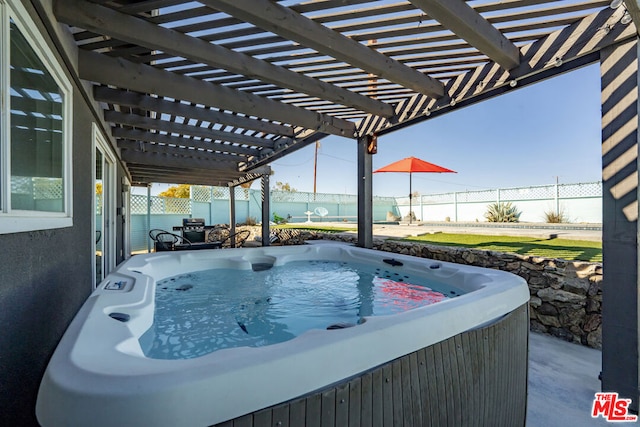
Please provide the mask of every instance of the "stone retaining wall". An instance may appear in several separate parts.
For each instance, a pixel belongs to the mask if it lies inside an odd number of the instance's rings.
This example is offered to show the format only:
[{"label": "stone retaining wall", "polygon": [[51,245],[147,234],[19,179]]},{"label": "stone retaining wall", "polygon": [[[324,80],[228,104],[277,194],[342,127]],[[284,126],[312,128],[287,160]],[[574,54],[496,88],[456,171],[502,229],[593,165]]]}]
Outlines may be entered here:
[{"label": "stone retaining wall", "polygon": [[[439,246],[379,239],[374,239],[374,249],[444,261],[489,268],[495,268],[516,274],[524,278],[530,286],[530,326],[532,331],[547,333],[565,340],[601,349],[602,264],[536,257],[474,249]],[[277,230],[281,244],[303,244],[307,240],[325,239],[356,243],[357,236],[347,233],[335,234],[294,230]]]}]

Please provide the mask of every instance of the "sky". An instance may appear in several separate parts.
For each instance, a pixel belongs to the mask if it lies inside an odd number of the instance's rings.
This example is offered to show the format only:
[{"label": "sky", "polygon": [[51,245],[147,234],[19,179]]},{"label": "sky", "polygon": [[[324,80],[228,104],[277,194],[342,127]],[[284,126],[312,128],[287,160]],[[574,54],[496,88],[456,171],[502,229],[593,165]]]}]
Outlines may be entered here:
[{"label": "sky", "polygon": [[[373,170],[406,157],[413,156],[456,171],[456,174],[413,174],[412,189],[422,194],[434,194],[488,189],[521,187],[559,183],[593,182],[601,180],[601,131],[600,74],[598,63],[571,72],[423,122],[385,135],[378,139],[378,153],[373,156]],[[357,194],[357,161],[355,140],[331,136],[320,141],[317,165],[317,192],[322,193]],[[278,181],[289,184],[298,191],[312,192],[315,144],[313,144],[271,163],[274,174],[271,178],[272,188]],[[409,176],[402,173],[381,173],[373,175],[373,194],[377,196],[407,196],[409,192]],[[165,190],[167,185],[153,184],[152,194]],[[255,181],[251,188],[259,188],[259,183]]]},{"label": "sky", "polygon": [[[540,185],[555,183],[570,183],[600,181],[601,175],[600,70],[596,64],[509,93],[382,136],[378,140],[378,153],[373,156],[373,170],[406,157],[414,156],[456,171],[456,174],[412,174],[413,190],[426,194],[485,189]],[[317,170],[317,192],[356,194],[357,185],[356,141],[337,137],[327,137],[320,142]],[[313,191],[313,168],[315,147],[311,145],[272,163],[272,182],[286,182],[300,191]],[[383,173],[373,175],[373,194],[381,196],[406,196],[409,192],[409,174]]]}]

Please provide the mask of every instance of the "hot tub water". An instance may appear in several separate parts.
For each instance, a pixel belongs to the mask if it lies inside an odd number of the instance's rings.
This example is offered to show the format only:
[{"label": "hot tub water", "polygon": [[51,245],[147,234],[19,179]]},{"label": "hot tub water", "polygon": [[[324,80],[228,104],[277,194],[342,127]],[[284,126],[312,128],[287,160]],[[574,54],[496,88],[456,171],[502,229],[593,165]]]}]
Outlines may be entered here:
[{"label": "hot tub water", "polygon": [[145,356],[158,359],[187,359],[201,356],[221,349],[246,346],[259,347],[287,341],[312,329],[339,329],[363,323],[366,317],[390,315],[437,302],[463,294],[462,290],[437,282],[426,283],[424,278],[414,278],[397,267],[367,265],[334,261],[293,261],[284,265],[266,269],[246,270],[223,268],[188,273],[157,281],[154,324],[139,340]]}]

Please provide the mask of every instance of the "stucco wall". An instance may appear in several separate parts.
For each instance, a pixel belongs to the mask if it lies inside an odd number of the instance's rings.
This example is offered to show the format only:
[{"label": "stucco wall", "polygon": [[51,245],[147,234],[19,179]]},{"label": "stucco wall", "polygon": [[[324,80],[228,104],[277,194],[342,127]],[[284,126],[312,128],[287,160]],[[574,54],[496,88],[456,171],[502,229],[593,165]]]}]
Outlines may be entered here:
[{"label": "stucco wall", "polygon": [[[0,338],[0,371],[2,375],[2,385],[0,389],[0,408],[5,408],[0,416],[1,425],[25,426],[36,425],[34,410],[38,387],[49,359],[62,334],[80,306],[92,289],[92,274],[93,250],[91,238],[92,175],[91,160],[91,118],[80,102],[74,109],[73,178],[73,226],[69,228],[0,235],[0,278],[0,324],[4,326]],[[81,99],[76,90],[73,98]]]},{"label": "stucco wall", "polygon": [[[35,415],[35,403],[40,382],[50,357],[67,326],[92,289],[92,264],[94,260],[94,244],[91,230],[93,191],[92,184],[93,167],[92,158],[92,123],[95,119],[83,98],[79,88],[74,86],[73,97],[73,144],[72,148],[73,192],[73,227],[0,235],[0,322],[2,328],[0,342],[0,425],[25,427],[38,425]],[[47,34],[46,28],[41,24],[40,17],[28,1],[22,1],[36,23],[41,34]],[[55,47],[51,39],[47,41],[55,52]]]}]

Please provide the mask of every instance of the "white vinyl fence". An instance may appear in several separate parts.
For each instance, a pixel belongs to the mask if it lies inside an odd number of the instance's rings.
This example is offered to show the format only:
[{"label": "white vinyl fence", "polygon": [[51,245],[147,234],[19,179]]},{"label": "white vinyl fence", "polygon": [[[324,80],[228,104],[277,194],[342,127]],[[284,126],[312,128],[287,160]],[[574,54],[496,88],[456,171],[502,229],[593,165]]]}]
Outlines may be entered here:
[{"label": "white vinyl fence", "polygon": [[[153,196],[148,200],[146,195],[131,195],[131,245],[133,251],[146,249],[149,243],[148,230],[157,228],[171,231],[173,226],[181,226],[183,218],[204,218],[206,224],[227,224],[231,221],[229,204],[230,188],[223,187],[191,186],[190,198],[168,198]],[[270,191],[270,219],[274,219],[276,215],[290,222],[306,222],[309,217],[311,221],[317,223],[330,221],[353,222],[357,221],[357,195]],[[244,189],[236,186],[234,195],[236,202],[236,222],[260,221],[262,205],[260,190]],[[398,215],[394,197],[373,197],[373,221],[385,221],[388,212]],[[308,217],[304,212],[312,212]]]},{"label": "white vinyl fence", "polygon": [[[562,212],[567,220],[572,223],[602,223],[602,182],[592,182],[590,183],[564,184],[459,192],[417,196],[412,199],[412,209],[417,219],[422,221],[481,222],[486,221],[484,216],[489,205],[498,202],[511,202],[521,214],[519,222],[545,222],[545,212]],[[403,218],[409,214],[409,197],[400,197],[396,199],[399,210]]]},{"label": "white vinyl fence", "polygon": [[[489,205],[498,202],[512,202],[521,213],[520,222],[545,222],[545,212],[562,212],[570,223],[602,223],[602,182],[591,183],[565,184],[424,195],[413,198],[412,209],[417,219],[422,221],[481,222],[486,221],[484,215]],[[147,216],[148,201],[145,195],[131,195],[131,238],[133,250],[145,249],[148,244],[147,230],[155,228],[171,230],[172,226],[182,224],[182,219],[188,217],[203,217],[207,224],[229,223],[229,189],[224,187],[210,187],[192,186],[190,199],[150,197],[150,216]],[[357,217],[357,196],[340,194],[318,194],[298,192],[285,192],[271,191],[271,218],[276,214],[293,222],[304,222],[308,219],[304,212],[314,212],[311,216],[312,222],[335,221],[355,221]],[[259,220],[261,216],[261,191],[236,188],[236,221],[242,223],[250,219]],[[409,210],[409,197],[373,197],[373,221],[384,222],[387,218],[387,213],[407,217]],[[323,208],[324,216],[317,215],[318,208]]]}]

